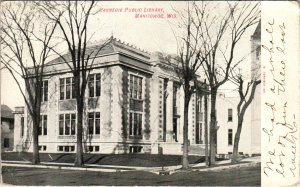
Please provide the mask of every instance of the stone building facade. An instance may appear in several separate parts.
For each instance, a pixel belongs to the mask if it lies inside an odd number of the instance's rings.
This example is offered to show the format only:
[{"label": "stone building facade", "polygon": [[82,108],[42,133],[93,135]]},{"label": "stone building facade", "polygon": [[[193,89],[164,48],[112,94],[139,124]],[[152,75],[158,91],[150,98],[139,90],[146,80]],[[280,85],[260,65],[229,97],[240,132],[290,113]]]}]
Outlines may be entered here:
[{"label": "stone building facade", "polygon": [[[96,58],[90,72],[90,77],[85,99],[83,144],[85,152],[96,153],[111,153],[115,154],[124,153],[182,154],[183,132],[183,116],[184,93],[177,76],[170,63],[166,61],[163,54],[158,52],[151,54],[120,41],[114,38],[108,45],[102,49]],[[76,152],[76,102],[74,98],[72,75],[67,65],[58,58],[46,64],[43,88],[42,117],[39,130],[40,152]],[[229,156],[232,152],[237,123],[236,107],[239,101],[239,97],[232,97],[220,92],[217,99],[217,121],[219,128],[217,132],[217,155],[222,156]],[[261,86],[258,85],[253,102],[245,114],[239,149],[240,153],[246,155],[260,154],[260,100]],[[194,93],[190,101],[189,112],[189,154],[204,155],[204,131],[204,96],[199,93]],[[15,151],[32,151],[32,138],[30,134],[31,130],[31,124],[26,108],[16,108],[15,117]],[[260,23],[251,38],[252,54],[252,61],[251,68],[252,76],[260,76]],[[89,51],[98,47],[96,45],[90,47]]]},{"label": "stone building facade", "polygon": [[[85,100],[86,104],[84,110],[84,125],[83,144],[85,152],[96,153],[131,153],[138,152],[145,153],[182,154],[183,126],[183,105],[184,101],[183,90],[173,69],[171,64],[167,62],[161,53],[150,54],[113,38],[111,42],[102,49],[96,58],[91,68]],[[41,121],[39,131],[39,144],[41,152],[76,152],[76,103],[74,96],[72,75],[67,65],[58,58],[46,64],[43,86],[43,98],[41,114]],[[190,154],[204,154],[203,101],[203,95],[194,93],[190,102],[189,120]],[[18,124],[15,136],[16,142],[15,151],[32,151],[32,139],[30,135],[31,123],[25,107],[23,111],[20,107],[15,117]],[[89,50],[95,49],[98,45],[90,46]]]}]

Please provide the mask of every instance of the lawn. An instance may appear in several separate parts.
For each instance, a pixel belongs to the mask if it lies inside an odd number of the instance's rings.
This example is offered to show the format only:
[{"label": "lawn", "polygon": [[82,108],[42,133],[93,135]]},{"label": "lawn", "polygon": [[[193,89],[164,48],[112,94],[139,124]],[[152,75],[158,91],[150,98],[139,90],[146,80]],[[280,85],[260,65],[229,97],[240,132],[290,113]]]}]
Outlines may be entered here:
[{"label": "lawn", "polygon": [[[167,166],[180,165],[182,159],[181,155],[165,155],[143,154],[84,154],[84,160],[86,164],[112,165],[127,166],[155,167]],[[71,153],[40,153],[41,162],[47,162],[70,163],[74,163],[75,158],[75,154]],[[32,153],[25,153],[7,152],[2,154],[2,160],[19,161],[30,161],[32,157]],[[189,156],[190,165],[191,164],[204,162],[204,156]]]},{"label": "lawn", "polygon": [[16,185],[34,185],[67,186],[86,186],[93,185],[116,186],[137,186],[145,185],[150,186],[154,185],[165,186],[198,186],[202,185],[221,186],[260,186],[261,182],[260,169],[260,165],[253,167],[247,167],[237,168],[215,171],[208,171],[180,172],[170,175],[162,176],[147,172],[141,171],[137,171],[117,172],[109,173],[85,171],[59,170],[51,169],[24,168],[6,167],[3,168],[3,179],[4,183]]}]

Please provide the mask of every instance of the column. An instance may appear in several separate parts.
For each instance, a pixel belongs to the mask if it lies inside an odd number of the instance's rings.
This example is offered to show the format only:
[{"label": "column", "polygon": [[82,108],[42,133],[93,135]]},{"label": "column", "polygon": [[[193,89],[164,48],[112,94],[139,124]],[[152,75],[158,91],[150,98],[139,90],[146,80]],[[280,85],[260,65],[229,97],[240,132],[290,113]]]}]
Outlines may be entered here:
[{"label": "column", "polygon": [[168,81],[167,90],[166,108],[166,142],[172,142],[173,140],[173,81],[171,80]]}]

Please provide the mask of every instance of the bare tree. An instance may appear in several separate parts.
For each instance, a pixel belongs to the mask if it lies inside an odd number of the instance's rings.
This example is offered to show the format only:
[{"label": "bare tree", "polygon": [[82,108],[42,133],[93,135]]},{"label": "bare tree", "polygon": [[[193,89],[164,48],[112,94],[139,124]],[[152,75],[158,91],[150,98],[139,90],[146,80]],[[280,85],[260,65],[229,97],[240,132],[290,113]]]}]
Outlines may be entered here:
[{"label": "bare tree", "polygon": [[209,165],[214,165],[216,152],[216,136],[217,132],[216,117],[216,99],[218,88],[228,80],[230,67],[234,67],[239,63],[233,63],[237,45],[247,29],[258,22],[260,14],[259,4],[246,3],[242,2],[229,3],[221,7],[218,3],[206,2],[193,2],[187,4],[187,9],[182,11],[176,11],[180,18],[179,28],[183,31],[177,42],[179,57],[175,60],[178,65],[176,71],[184,90],[185,95],[184,110],[184,123],[183,132],[184,136],[183,151],[183,168],[188,168],[188,147],[187,143],[188,139],[188,107],[190,98],[198,84],[196,82],[197,78],[196,74],[198,73],[200,67],[202,67],[207,78],[210,89],[211,99],[211,112],[210,139],[210,160]]},{"label": "bare tree", "polygon": [[[32,122],[33,154],[32,163],[36,164],[40,163],[38,141],[39,141],[38,132],[40,120],[41,104],[42,100],[48,96],[42,92],[43,83],[44,67],[45,63],[50,55],[50,50],[47,46],[53,46],[52,41],[54,31],[57,25],[57,21],[51,22],[42,22],[39,13],[30,2],[23,2],[13,3],[7,2],[1,4],[1,38],[2,51],[1,54],[1,62],[10,73],[17,84],[24,99]],[[25,83],[25,91],[21,88]]]},{"label": "bare tree", "polygon": [[92,15],[96,14],[97,10],[95,9],[96,5],[95,1],[65,1],[61,2],[41,2],[37,3],[43,12],[49,19],[54,21],[58,20],[58,26],[62,32],[61,37],[68,50],[68,55],[62,55],[61,52],[54,48],[51,48],[68,66],[73,75],[74,81],[74,89],[77,106],[77,144],[75,164],[76,166],[80,166],[84,165],[83,156],[83,147],[82,143],[83,129],[83,117],[85,101],[85,96],[87,85],[89,78],[90,70],[95,60],[101,50],[110,40],[105,41],[97,46],[91,47],[88,48],[88,41],[92,38],[93,34],[89,35],[89,22]]},{"label": "bare tree", "polygon": [[258,76],[252,76],[252,78],[249,82],[245,82],[246,78],[246,77],[241,74],[240,72],[238,73],[234,71],[234,69],[233,68],[230,72],[230,81],[234,83],[237,86],[240,100],[237,106],[237,113],[238,119],[237,130],[235,134],[233,150],[232,163],[236,163],[239,161],[238,158],[238,150],[240,138],[240,134],[241,134],[244,117],[245,113],[247,109],[250,105],[253,100],[255,95],[255,91],[257,87],[261,82],[260,77]]},{"label": "bare tree", "polygon": [[191,30],[193,38],[192,38],[197,44],[198,58],[201,58],[203,68],[209,84],[211,94],[210,129],[210,160],[209,165],[215,165],[215,160],[217,139],[216,98],[219,87],[227,81],[229,76],[230,69],[240,63],[233,63],[236,55],[236,49],[242,37],[249,28],[258,22],[260,14],[259,3],[241,2],[228,2],[226,6],[221,6],[217,3],[207,2],[199,2],[193,3],[192,7],[195,13],[192,24],[198,29]]},{"label": "bare tree", "polygon": [[199,36],[201,34],[200,27],[193,23],[197,22],[196,21],[194,16],[193,8],[190,7],[195,5],[188,3],[187,5],[187,9],[180,11],[175,10],[180,17],[180,22],[178,26],[182,32],[181,36],[177,37],[175,33],[174,34],[177,40],[177,55],[174,59],[169,57],[169,63],[173,66],[179,80],[183,88],[184,92],[184,113],[183,136],[183,147],[182,168],[186,170],[189,166],[188,155],[188,140],[189,142],[188,133],[188,119],[189,105],[191,97],[194,93],[198,94],[202,91],[201,87],[204,85],[201,85],[199,79],[199,75],[197,75],[199,69],[203,63],[203,59],[200,55],[199,47],[200,43]]}]

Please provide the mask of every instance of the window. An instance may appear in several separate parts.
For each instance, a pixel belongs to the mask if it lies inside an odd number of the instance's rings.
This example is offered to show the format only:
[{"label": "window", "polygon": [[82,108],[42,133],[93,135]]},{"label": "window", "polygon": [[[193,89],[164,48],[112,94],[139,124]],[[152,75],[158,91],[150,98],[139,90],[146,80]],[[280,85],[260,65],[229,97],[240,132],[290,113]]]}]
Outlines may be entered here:
[{"label": "window", "polygon": [[93,112],[88,114],[88,134],[92,135],[95,134],[100,134],[100,112]]},{"label": "window", "polygon": [[142,133],[142,114],[133,112],[130,112],[129,125],[129,135],[132,136],[140,136],[142,135],[141,131]]},{"label": "window", "polygon": [[130,91],[130,98],[137,99],[142,99],[142,78],[137,76],[131,75],[130,76],[130,83],[129,87]]},{"label": "window", "polygon": [[48,81],[46,80],[47,81],[43,81],[42,84],[42,89],[41,87],[42,93],[42,101],[48,101]]},{"label": "window", "polygon": [[232,122],[233,118],[232,113],[232,109],[228,109],[228,122]]},{"label": "window", "polygon": [[75,150],[75,146],[58,146],[58,151],[61,152],[74,152]]},{"label": "window", "polygon": [[4,148],[9,148],[9,138],[4,138]]},{"label": "window", "polygon": [[67,78],[61,78],[60,81],[60,100],[68,99],[72,99],[75,98],[75,87],[74,78],[70,78],[71,77]]},{"label": "window", "polygon": [[129,126],[129,134],[131,137],[134,136],[141,138],[142,134],[142,114],[143,108],[142,93],[142,78],[134,75],[130,75],[129,80],[130,100],[130,107]]},{"label": "window", "polygon": [[21,130],[20,128],[21,132],[21,137],[25,136],[24,135],[24,117],[21,117]]},{"label": "window", "polygon": [[47,115],[41,115],[40,118],[39,128],[38,131],[38,135],[47,135]]},{"label": "window", "polygon": [[202,144],[203,143],[202,132],[202,123],[198,122],[196,124],[196,144]]},{"label": "window", "polygon": [[75,124],[76,118],[75,114],[60,114],[59,117],[59,135],[75,135],[76,130],[75,129]]},{"label": "window", "polygon": [[101,74],[93,74],[89,75],[88,85],[89,91],[89,97],[97,97],[101,95]]},{"label": "window", "polygon": [[228,129],[228,145],[232,145],[233,141],[232,140],[233,136],[232,135],[232,129]]}]

